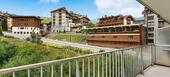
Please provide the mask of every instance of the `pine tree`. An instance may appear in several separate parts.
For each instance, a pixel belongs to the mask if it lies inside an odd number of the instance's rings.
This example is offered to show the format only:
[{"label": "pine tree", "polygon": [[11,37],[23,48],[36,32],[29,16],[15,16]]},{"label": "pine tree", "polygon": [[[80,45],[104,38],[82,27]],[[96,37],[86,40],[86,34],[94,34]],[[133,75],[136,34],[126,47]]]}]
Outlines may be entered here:
[{"label": "pine tree", "polygon": [[35,43],[40,44],[42,43],[41,39],[41,35],[37,34],[33,31],[31,34],[31,42]]},{"label": "pine tree", "polygon": [[2,27],[0,22],[0,36],[4,35],[3,34],[2,31]]},{"label": "pine tree", "polygon": [[1,23],[2,29],[4,31],[8,31],[7,19],[5,19],[7,18],[3,19]]}]

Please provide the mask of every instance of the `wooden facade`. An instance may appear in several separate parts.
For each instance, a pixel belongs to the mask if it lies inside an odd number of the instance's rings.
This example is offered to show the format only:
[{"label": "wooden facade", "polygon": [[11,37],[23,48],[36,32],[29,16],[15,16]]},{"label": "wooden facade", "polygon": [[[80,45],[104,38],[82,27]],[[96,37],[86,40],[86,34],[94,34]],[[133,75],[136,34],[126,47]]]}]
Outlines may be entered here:
[{"label": "wooden facade", "polygon": [[130,25],[134,19],[133,18],[132,16],[125,16],[119,15],[117,16],[106,16],[99,19],[98,27],[99,25],[99,27],[108,26],[122,25]]},{"label": "wooden facade", "polygon": [[[98,24],[98,27],[90,29],[89,28],[89,32],[87,40],[88,44],[93,45],[99,46],[106,47],[121,48],[128,47],[136,46],[145,44],[145,37],[146,33],[145,31],[145,27],[139,24],[133,24],[129,22],[133,22],[131,21],[127,22],[126,26],[123,20],[128,19],[125,21],[132,20],[133,20],[133,18],[129,18],[131,16],[128,16],[128,18],[125,17],[121,17],[123,18],[121,21],[119,20],[112,22],[113,21],[111,21],[107,23],[109,24],[105,23],[105,25],[103,25],[104,23],[101,24],[101,22],[105,21],[109,21],[110,19],[109,20],[107,19],[108,17],[104,19],[105,18],[101,18]],[[112,24],[113,25],[109,25],[111,22]],[[117,19],[115,18],[113,17],[113,19]],[[118,23],[119,21],[119,24],[116,24]],[[117,22],[115,23],[113,22]],[[101,20],[102,19],[104,20]],[[117,25],[114,25],[115,24]],[[101,26],[102,25],[104,26]]]},{"label": "wooden facade", "polygon": [[41,23],[41,22],[40,18],[33,16],[10,16],[8,19],[8,24],[9,28],[16,27],[40,27]]}]

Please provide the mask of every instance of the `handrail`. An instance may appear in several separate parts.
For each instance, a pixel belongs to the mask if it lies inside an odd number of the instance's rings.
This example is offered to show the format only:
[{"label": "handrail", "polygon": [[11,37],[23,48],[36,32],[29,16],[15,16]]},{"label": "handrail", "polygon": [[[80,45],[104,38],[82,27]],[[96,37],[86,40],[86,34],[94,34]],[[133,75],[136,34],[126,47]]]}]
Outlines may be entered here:
[{"label": "handrail", "polygon": [[50,61],[44,62],[33,64],[27,65],[16,67],[8,68],[0,69],[0,74],[3,74],[15,72],[23,70],[32,69],[33,68],[40,67],[52,64],[57,63],[66,62],[75,60],[87,58],[101,55],[110,53],[115,52],[119,52],[125,50],[133,49],[138,48],[150,46],[153,46],[151,45],[143,45],[141,46],[131,47],[123,49],[111,51],[101,52],[102,53],[97,53],[86,55],[84,55],[76,57],[68,58],[57,60]]}]

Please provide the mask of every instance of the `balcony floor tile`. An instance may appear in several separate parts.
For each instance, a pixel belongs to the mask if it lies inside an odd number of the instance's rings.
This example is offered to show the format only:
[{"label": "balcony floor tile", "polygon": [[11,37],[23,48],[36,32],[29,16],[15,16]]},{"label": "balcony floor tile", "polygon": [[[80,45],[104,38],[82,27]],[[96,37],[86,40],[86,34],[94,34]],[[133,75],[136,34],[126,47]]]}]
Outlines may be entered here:
[{"label": "balcony floor tile", "polygon": [[144,75],[145,76],[141,75],[136,76],[138,77],[170,77],[170,67],[167,67],[155,65],[151,67],[149,67],[149,68],[145,70]]}]

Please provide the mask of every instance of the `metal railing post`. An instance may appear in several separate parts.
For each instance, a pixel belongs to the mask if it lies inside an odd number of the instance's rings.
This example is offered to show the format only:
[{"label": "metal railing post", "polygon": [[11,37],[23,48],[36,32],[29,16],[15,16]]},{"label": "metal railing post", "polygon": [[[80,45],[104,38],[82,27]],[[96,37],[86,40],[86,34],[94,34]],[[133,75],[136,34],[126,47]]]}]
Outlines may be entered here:
[{"label": "metal railing post", "polygon": [[106,64],[105,62],[106,66],[107,67],[105,67],[106,69],[105,74],[106,72],[106,77],[108,77],[108,59],[107,61],[108,57],[108,54],[106,54]]},{"label": "metal railing post", "polygon": [[151,63],[152,67],[154,64],[153,60],[154,56],[153,53],[153,49],[152,44],[150,48],[151,48]]},{"label": "metal railing post", "polygon": [[29,77],[30,77],[30,69],[27,70],[28,76]]},{"label": "metal railing post", "polygon": [[111,57],[112,53],[109,53],[109,77],[111,77],[111,68],[112,70],[111,64],[112,60],[111,62]]},{"label": "metal railing post", "polygon": [[95,57],[93,57],[93,77],[95,77],[95,71],[96,73],[95,68]]},{"label": "metal railing post", "polygon": [[60,69],[60,77],[63,77],[63,64],[61,62]]},{"label": "metal railing post", "polygon": [[12,77],[15,77],[15,72],[13,72]]},{"label": "metal railing post", "polygon": [[88,58],[88,77],[90,77],[90,58]]},{"label": "metal railing post", "polygon": [[54,77],[54,65],[52,63],[51,68],[51,77]]},{"label": "metal railing post", "polygon": [[85,71],[84,67],[85,63],[84,65],[85,61],[83,58],[82,63],[82,77],[85,77],[85,72],[84,69]]},{"label": "metal railing post", "polygon": [[118,77],[118,60],[117,53],[115,53],[115,77]]},{"label": "metal railing post", "polygon": [[156,54],[154,53],[156,53],[154,45],[151,45],[151,65],[153,66],[155,64]]},{"label": "metal railing post", "polygon": [[114,59],[115,55],[113,51],[112,56],[112,77],[115,77],[114,72],[115,74],[115,60]]},{"label": "metal railing post", "polygon": [[100,56],[98,56],[98,70],[97,68],[98,72],[98,77],[100,77]]},{"label": "metal railing post", "polygon": [[40,77],[43,77],[43,67],[41,67],[40,70]]},{"label": "metal railing post", "polygon": [[69,62],[69,77],[71,77],[71,62]]},{"label": "metal railing post", "polygon": [[144,65],[143,52],[143,47],[141,45],[141,74],[144,75]]},{"label": "metal railing post", "polygon": [[104,77],[104,55],[102,55],[102,77]]},{"label": "metal railing post", "polygon": [[79,62],[80,61],[76,60],[76,77],[80,77],[80,71],[79,66]]},{"label": "metal railing post", "polygon": [[120,77],[125,77],[124,66],[125,65],[124,62],[125,61],[124,58],[124,50],[121,50],[121,74],[122,76]]}]

